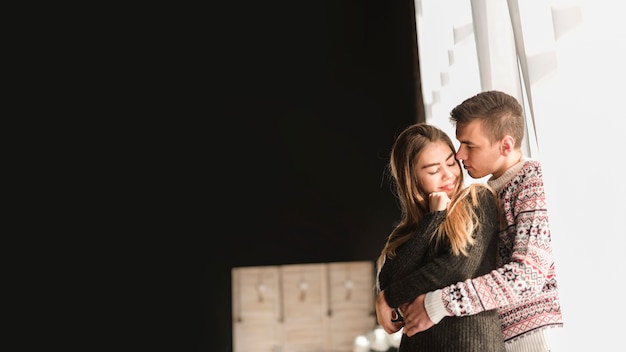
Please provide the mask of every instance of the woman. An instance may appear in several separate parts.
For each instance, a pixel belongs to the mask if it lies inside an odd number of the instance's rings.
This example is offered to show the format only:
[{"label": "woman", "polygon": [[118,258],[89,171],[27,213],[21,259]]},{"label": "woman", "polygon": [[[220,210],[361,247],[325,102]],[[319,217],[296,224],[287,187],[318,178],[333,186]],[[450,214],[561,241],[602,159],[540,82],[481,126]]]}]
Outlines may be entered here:
[{"label": "woman", "polygon": [[[465,187],[460,162],[455,159],[454,146],[450,138],[441,130],[431,125],[420,123],[409,126],[397,138],[391,151],[389,169],[402,212],[401,221],[388,237],[377,263],[378,273],[377,282],[380,295],[385,295],[385,288],[395,284],[402,297],[394,297],[395,301],[410,302],[420,294],[489,272],[496,267],[496,245],[498,226],[498,211],[495,195],[487,185],[475,184]],[[475,315],[463,317],[447,317],[430,329],[410,337],[403,333],[398,351],[500,352],[505,350],[502,334],[496,309]],[[394,307],[398,315],[398,324],[402,324],[401,307]]]}]

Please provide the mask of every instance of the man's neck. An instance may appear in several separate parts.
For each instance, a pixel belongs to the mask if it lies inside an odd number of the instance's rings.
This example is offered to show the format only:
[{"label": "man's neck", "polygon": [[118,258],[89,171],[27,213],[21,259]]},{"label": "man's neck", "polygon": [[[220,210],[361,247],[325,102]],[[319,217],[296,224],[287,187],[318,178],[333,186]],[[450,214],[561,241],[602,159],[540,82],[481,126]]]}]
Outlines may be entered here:
[{"label": "man's neck", "polygon": [[506,156],[504,161],[498,171],[492,174],[493,178],[496,179],[503,175],[505,172],[515,165],[522,161],[523,155],[523,153],[519,150],[515,150]]}]

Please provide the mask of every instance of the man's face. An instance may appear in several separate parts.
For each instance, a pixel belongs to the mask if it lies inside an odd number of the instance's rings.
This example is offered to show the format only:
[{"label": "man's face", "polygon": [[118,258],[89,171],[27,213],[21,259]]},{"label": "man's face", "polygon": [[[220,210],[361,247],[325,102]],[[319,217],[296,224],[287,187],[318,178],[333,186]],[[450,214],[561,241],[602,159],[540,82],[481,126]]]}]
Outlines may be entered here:
[{"label": "man's face", "polygon": [[500,155],[500,143],[495,143],[492,145],[483,130],[481,121],[476,120],[462,127],[457,126],[456,133],[456,138],[460,143],[460,147],[456,154],[456,158],[462,161],[464,167],[472,178],[481,178],[488,175],[493,174],[497,176],[498,170],[501,163]]}]

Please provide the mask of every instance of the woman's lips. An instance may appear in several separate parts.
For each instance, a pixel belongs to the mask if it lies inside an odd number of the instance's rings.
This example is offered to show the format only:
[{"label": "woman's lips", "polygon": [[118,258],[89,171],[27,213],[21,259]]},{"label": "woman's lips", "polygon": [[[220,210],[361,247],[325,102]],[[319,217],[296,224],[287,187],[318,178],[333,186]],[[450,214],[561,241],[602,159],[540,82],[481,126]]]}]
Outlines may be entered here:
[{"label": "woman's lips", "polygon": [[441,187],[442,190],[446,191],[450,191],[454,189],[455,187],[455,183],[451,183]]}]

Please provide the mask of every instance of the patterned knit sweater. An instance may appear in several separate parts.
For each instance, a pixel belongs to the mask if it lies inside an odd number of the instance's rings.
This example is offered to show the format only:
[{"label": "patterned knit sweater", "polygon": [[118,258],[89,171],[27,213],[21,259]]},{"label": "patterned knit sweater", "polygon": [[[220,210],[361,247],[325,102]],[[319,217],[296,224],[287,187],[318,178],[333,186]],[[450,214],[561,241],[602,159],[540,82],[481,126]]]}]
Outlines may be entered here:
[{"label": "patterned knit sweater", "polygon": [[[426,292],[480,275],[487,274],[496,267],[498,222],[498,212],[496,200],[486,188],[480,188],[479,193],[479,203],[483,212],[480,225],[473,235],[475,242],[468,250],[468,256],[451,254],[449,244],[435,247],[430,238],[445,218],[446,211],[432,212],[426,215],[420,222],[417,229],[411,239],[399,247],[394,258],[386,260],[378,276],[379,288],[386,291],[399,292],[404,297],[413,297]],[[505,352],[504,342],[496,309],[484,311],[474,315],[462,317],[449,317],[425,332],[409,337],[404,333],[398,351],[496,352]],[[398,307],[399,303],[391,306]],[[409,300],[402,299],[396,302]]]},{"label": "patterned knit sweater", "polygon": [[[431,320],[436,323],[444,316],[465,316],[475,314],[488,309],[498,308],[507,350],[529,352],[548,351],[549,347],[545,327],[562,327],[563,321],[559,300],[554,262],[541,166],[539,162],[525,158],[496,180],[492,178],[488,182],[496,191],[503,207],[502,222],[498,246],[498,269],[487,274],[470,280],[465,280],[427,294],[425,301],[426,308]],[[392,299],[389,304],[402,303]],[[406,297],[397,297],[404,301]]]}]

